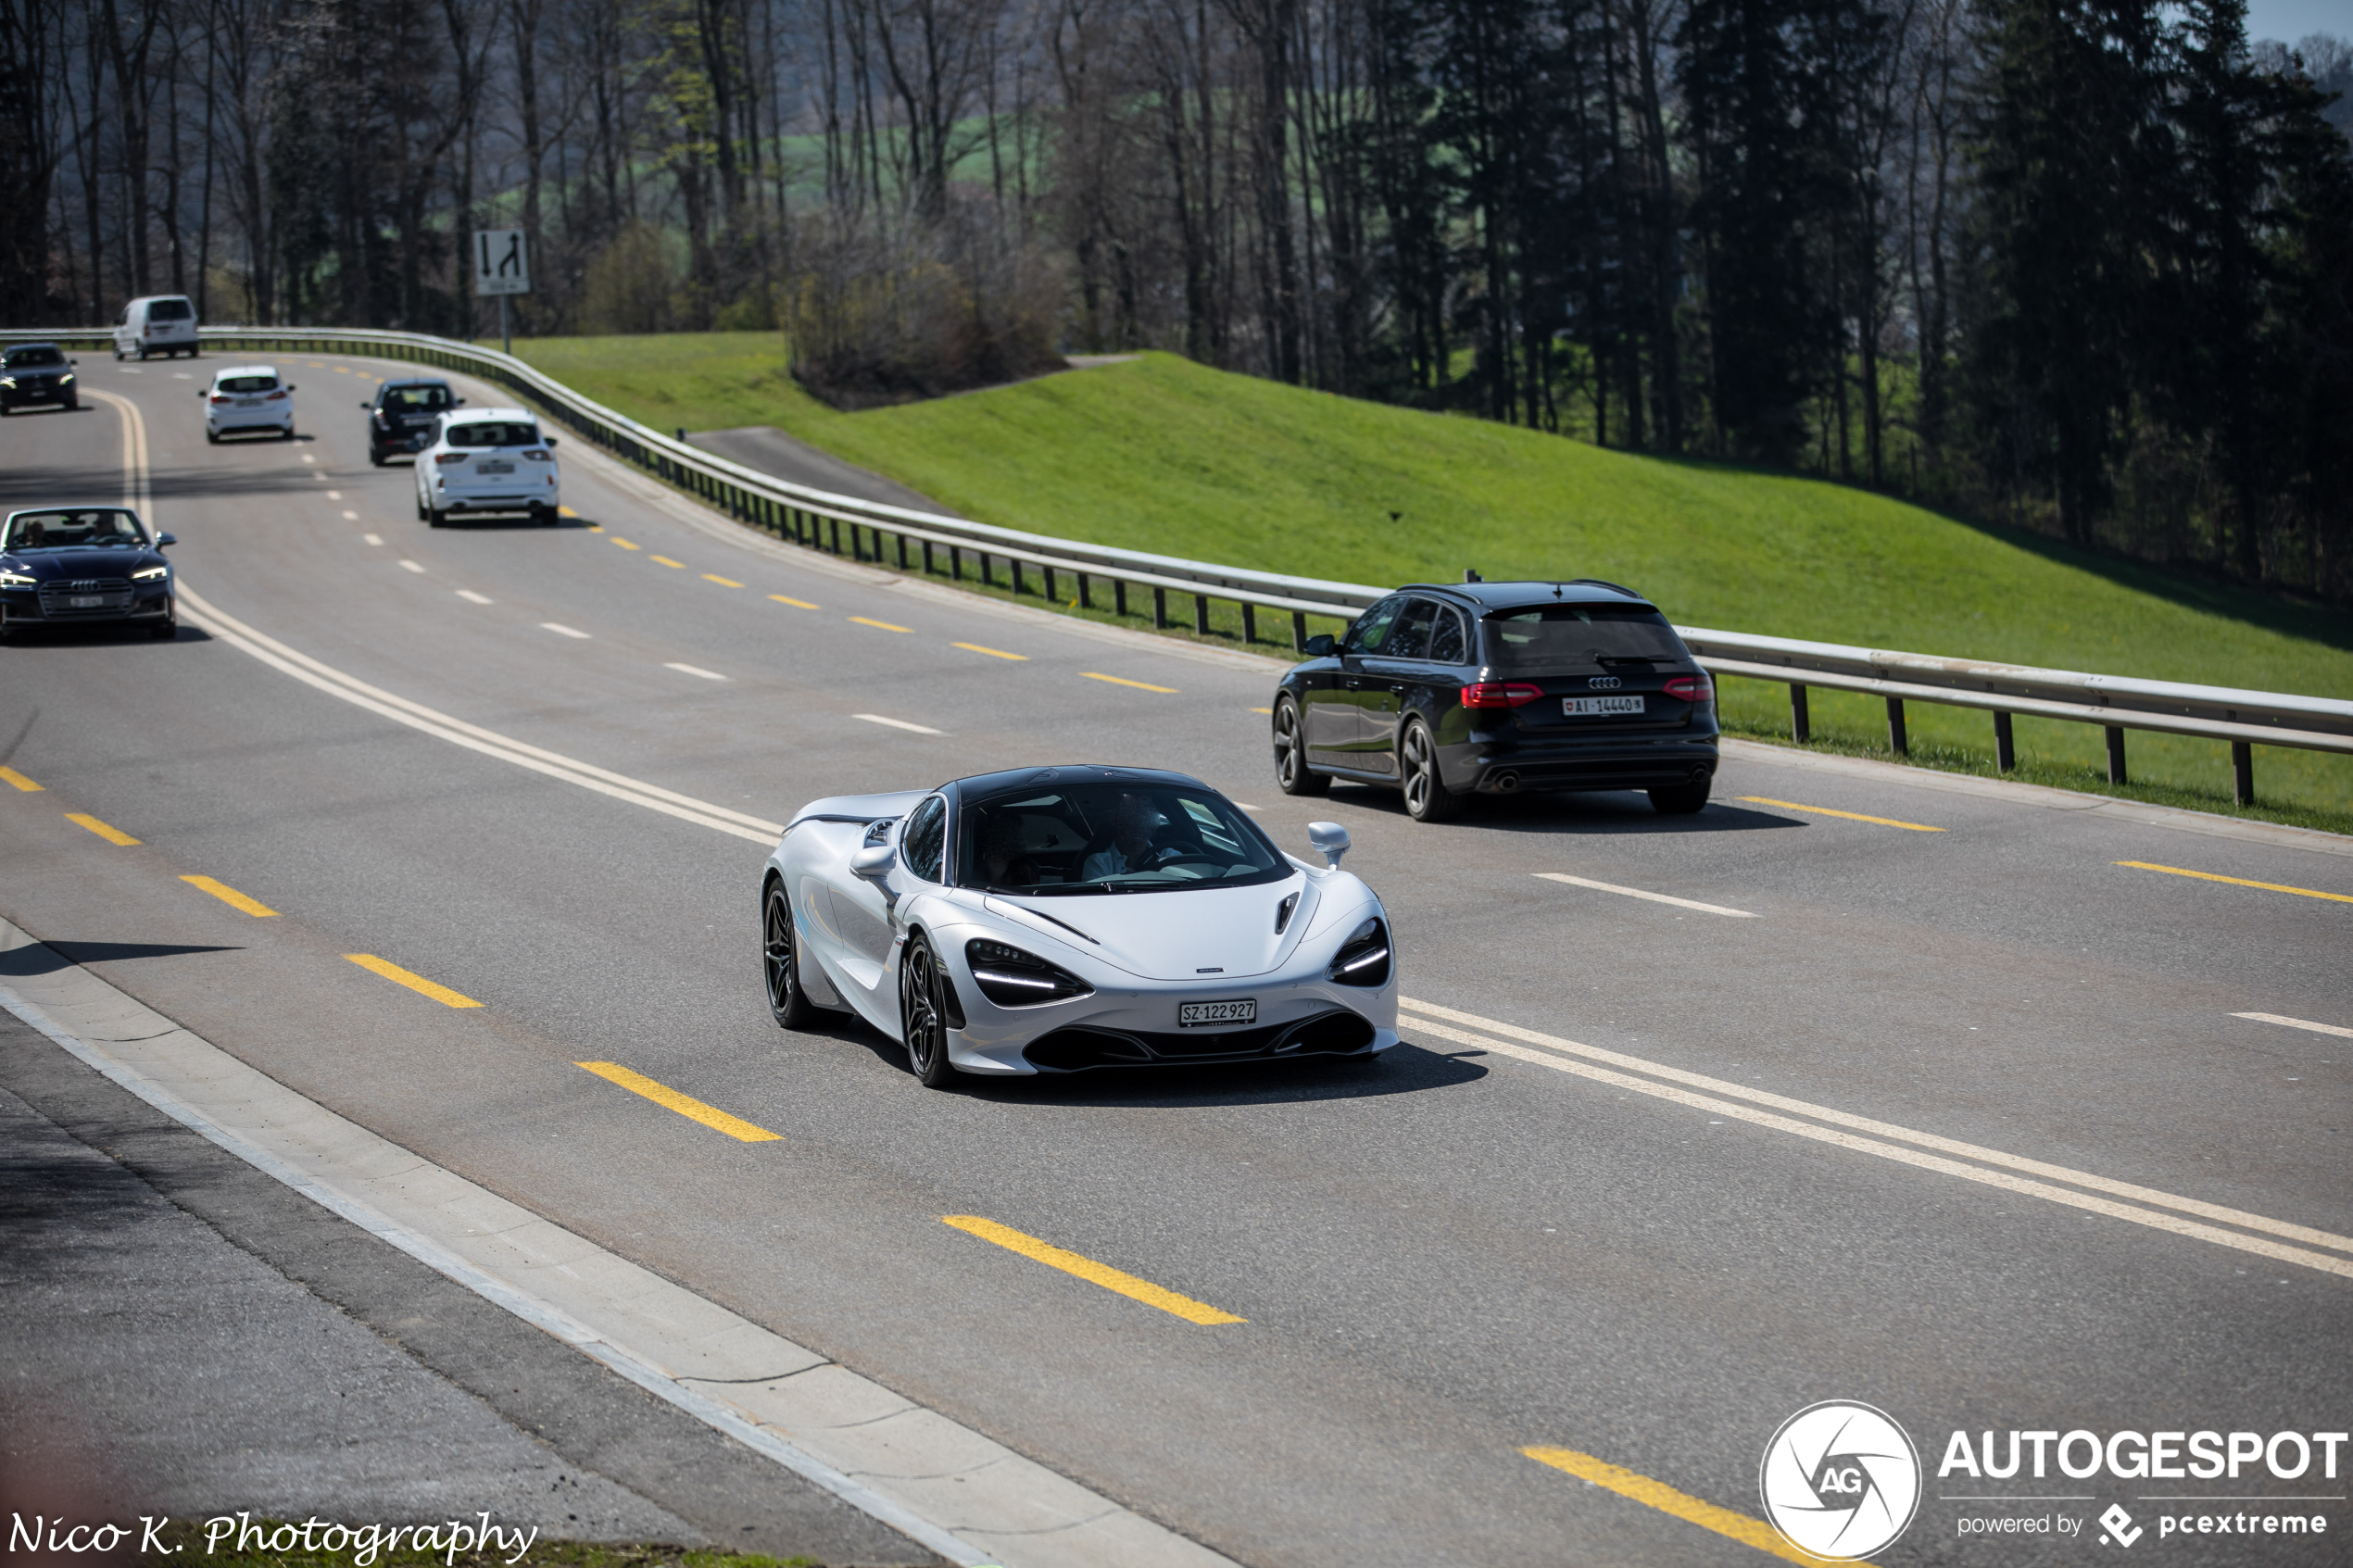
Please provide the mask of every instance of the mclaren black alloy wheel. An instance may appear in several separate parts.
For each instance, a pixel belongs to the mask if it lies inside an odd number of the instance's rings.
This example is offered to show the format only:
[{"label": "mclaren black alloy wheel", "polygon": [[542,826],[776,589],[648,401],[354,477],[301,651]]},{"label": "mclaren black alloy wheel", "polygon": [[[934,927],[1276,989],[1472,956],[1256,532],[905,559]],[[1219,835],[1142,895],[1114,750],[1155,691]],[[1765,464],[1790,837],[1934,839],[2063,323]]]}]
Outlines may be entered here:
[{"label": "mclaren black alloy wheel", "polygon": [[1426,724],[1417,719],[1407,721],[1401,742],[1401,770],[1408,815],[1417,822],[1444,822],[1459,812],[1463,797],[1446,786],[1441,775],[1435,744]]},{"label": "mclaren black alloy wheel", "polygon": [[815,1025],[819,1010],[807,998],[798,973],[796,936],[791,909],[781,883],[771,882],[763,898],[763,979],[773,1019],[781,1028],[805,1029]]},{"label": "mclaren black alloy wheel", "polygon": [[1282,793],[1297,797],[1309,797],[1327,794],[1331,782],[1329,776],[1315,772],[1306,766],[1299,708],[1294,698],[1285,695],[1277,700],[1273,719],[1273,739],[1277,784]]},{"label": "mclaren black alloy wheel", "polygon": [[919,933],[908,939],[901,956],[900,988],[903,1039],[912,1072],[925,1087],[946,1087],[958,1074],[950,1062],[941,993],[943,982],[936,957],[926,938]]}]

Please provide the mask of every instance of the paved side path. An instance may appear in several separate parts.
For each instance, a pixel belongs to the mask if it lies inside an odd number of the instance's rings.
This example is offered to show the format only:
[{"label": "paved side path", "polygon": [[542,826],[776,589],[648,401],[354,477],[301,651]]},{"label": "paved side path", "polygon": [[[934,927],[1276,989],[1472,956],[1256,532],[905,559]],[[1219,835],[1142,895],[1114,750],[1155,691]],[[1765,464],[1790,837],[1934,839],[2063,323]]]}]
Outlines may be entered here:
[{"label": "paved side path", "polygon": [[226,1511],[367,1522],[492,1515],[550,1537],[706,1543],[840,1563],[930,1563],[931,1556],[849,1506],[761,1459],[213,1146],[77,1062],[16,1018],[0,1012],[0,1475],[1,1507],[129,1521],[147,1512],[197,1517]]},{"label": "paved side path", "polygon": [[692,433],[687,438],[690,444],[724,458],[790,482],[875,503],[955,516],[929,497],[772,427],[757,426]]}]

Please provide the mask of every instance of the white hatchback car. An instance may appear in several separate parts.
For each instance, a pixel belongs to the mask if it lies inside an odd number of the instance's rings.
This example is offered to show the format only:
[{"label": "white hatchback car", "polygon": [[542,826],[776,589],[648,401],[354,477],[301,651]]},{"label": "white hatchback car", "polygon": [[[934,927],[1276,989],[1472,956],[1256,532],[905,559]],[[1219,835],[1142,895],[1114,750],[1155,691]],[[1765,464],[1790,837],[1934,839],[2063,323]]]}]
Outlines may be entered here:
[{"label": "white hatchback car", "polygon": [[432,440],[417,454],[415,468],[417,516],[436,527],[445,525],[452,513],[526,513],[537,523],[554,523],[560,505],[560,472],[553,453],[558,441],[542,433],[533,414],[516,408],[492,408],[454,412],[443,418]]},{"label": "white hatchback car", "polygon": [[281,438],[291,440],[295,436],[293,383],[282,383],[274,367],[264,365],[226,366],[216,372],[209,386],[197,391],[206,403],[205,427],[208,443],[217,444],[223,434],[254,430],[275,430]]}]

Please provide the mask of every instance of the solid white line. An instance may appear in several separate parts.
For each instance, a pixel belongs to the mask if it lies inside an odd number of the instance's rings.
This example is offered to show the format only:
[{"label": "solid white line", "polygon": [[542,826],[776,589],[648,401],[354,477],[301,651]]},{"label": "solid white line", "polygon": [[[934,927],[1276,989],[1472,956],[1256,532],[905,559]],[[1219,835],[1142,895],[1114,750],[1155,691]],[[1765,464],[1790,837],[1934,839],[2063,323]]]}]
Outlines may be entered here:
[{"label": "solid white line", "polygon": [[2238,1018],[2271,1023],[2336,1036],[2353,1038],[2353,1028],[2340,1026],[2265,1012],[2241,1012],[2231,1015]]},{"label": "solid white line", "polygon": [[384,542],[380,535],[371,533],[362,534],[364,542],[372,546],[381,546]]},{"label": "solid white line", "polygon": [[233,1133],[129,1067],[62,1029],[44,1010],[6,985],[0,985],[0,1005],[114,1084],[229,1153],[464,1287],[600,1362],[635,1384],[961,1565],[984,1565],[993,1557],[795,1447],[782,1436],[684,1385],[555,1306],[466,1261],[433,1241]]},{"label": "solid white line", "polygon": [[[1957,1156],[2322,1247],[2353,1253],[2352,1237],[2145,1187],[1868,1118],[1409,998],[1401,998],[1401,1005],[1414,1012],[1618,1067],[1888,1138],[1899,1139]],[[1702,1103],[1680,1090],[1593,1069],[1547,1054],[1525,1055],[1515,1046],[1504,1053],[1688,1103]],[[1845,1142],[1848,1137],[1709,1098],[1705,1108],[1831,1142]],[[2013,1179],[1956,1164],[1950,1173],[2003,1185]],[[1494,1047],[1498,1042],[1458,1035],[1418,1018],[1415,1024],[1447,1037]],[[1900,1149],[1888,1156],[1918,1164],[1931,1161],[1931,1157]],[[1886,1147],[1866,1138],[1848,1145],[1879,1153]],[[2333,1271],[2353,1275],[2353,1263],[2327,1260]],[[2103,1200],[2069,1197],[2062,1200],[2091,1208]],[[1950,1161],[1934,1161],[1928,1168],[1944,1169]],[[2210,1227],[2200,1227],[2183,1234],[2206,1234]],[[2301,1252],[2288,1261],[2309,1262]],[[2214,1231],[2208,1239],[2231,1234]]]},{"label": "solid white line", "polygon": [[1558,872],[1531,873],[1543,879],[1718,915],[1737,918],[1757,918],[1753,912],[1718,906],[1658,893],[1623,886]]},{"label": "solid white line", "polygon": [[937,735],[943,733],[937,729],[876,714],[859,713],[851,716],[862,721],[923,734]]},{"label": "solid white line", "polygon": [[488,605],[495,602],[487,596],[472,590],[455,590],[457,596],[472,603],[480,605]]},{"label": "solid white line", "polygon": [[668,662],[663,666],[668,669],[711,681],[727,681],[727,676],[682,662]]},{"label": "solid white line", "polygon": [[585,640],[589,639],[591,634],[559,623],[546,622],[541,624],[541,628],[567,637]]},{"label": "solid white line", "polygon": [[426,569],[413,560],[406,558],[401,558],[398,563],[403,569],[418,573],[424,573]]}]

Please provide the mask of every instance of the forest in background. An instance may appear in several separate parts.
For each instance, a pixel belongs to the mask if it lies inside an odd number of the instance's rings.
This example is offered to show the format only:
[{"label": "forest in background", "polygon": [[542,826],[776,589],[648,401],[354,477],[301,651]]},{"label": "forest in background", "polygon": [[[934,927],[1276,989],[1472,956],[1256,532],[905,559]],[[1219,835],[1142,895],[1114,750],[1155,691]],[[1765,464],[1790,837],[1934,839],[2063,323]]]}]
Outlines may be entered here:
[{"label": "forest in background", "polygon": [[1527,425],[1611,446],[1806,471],[2232,580],[2353,603],[2353,159],[2346,132],[2353,53],[2341,39],[2249,42],[2242,0],[0,0],[0,320],[11,326],[106,323],[137,294],[188,293],[208,321],[391,327],[475,337],[497,315],[471,295],[459,239],[477,227],[527,232],[536,293],[517,301],[517,330],[538,335],[724,328],[783,332],[796,377],[839,408],[900,401],[1037,373],[1068,354],[1162,346],[1211,365],[1346,395]]}]

